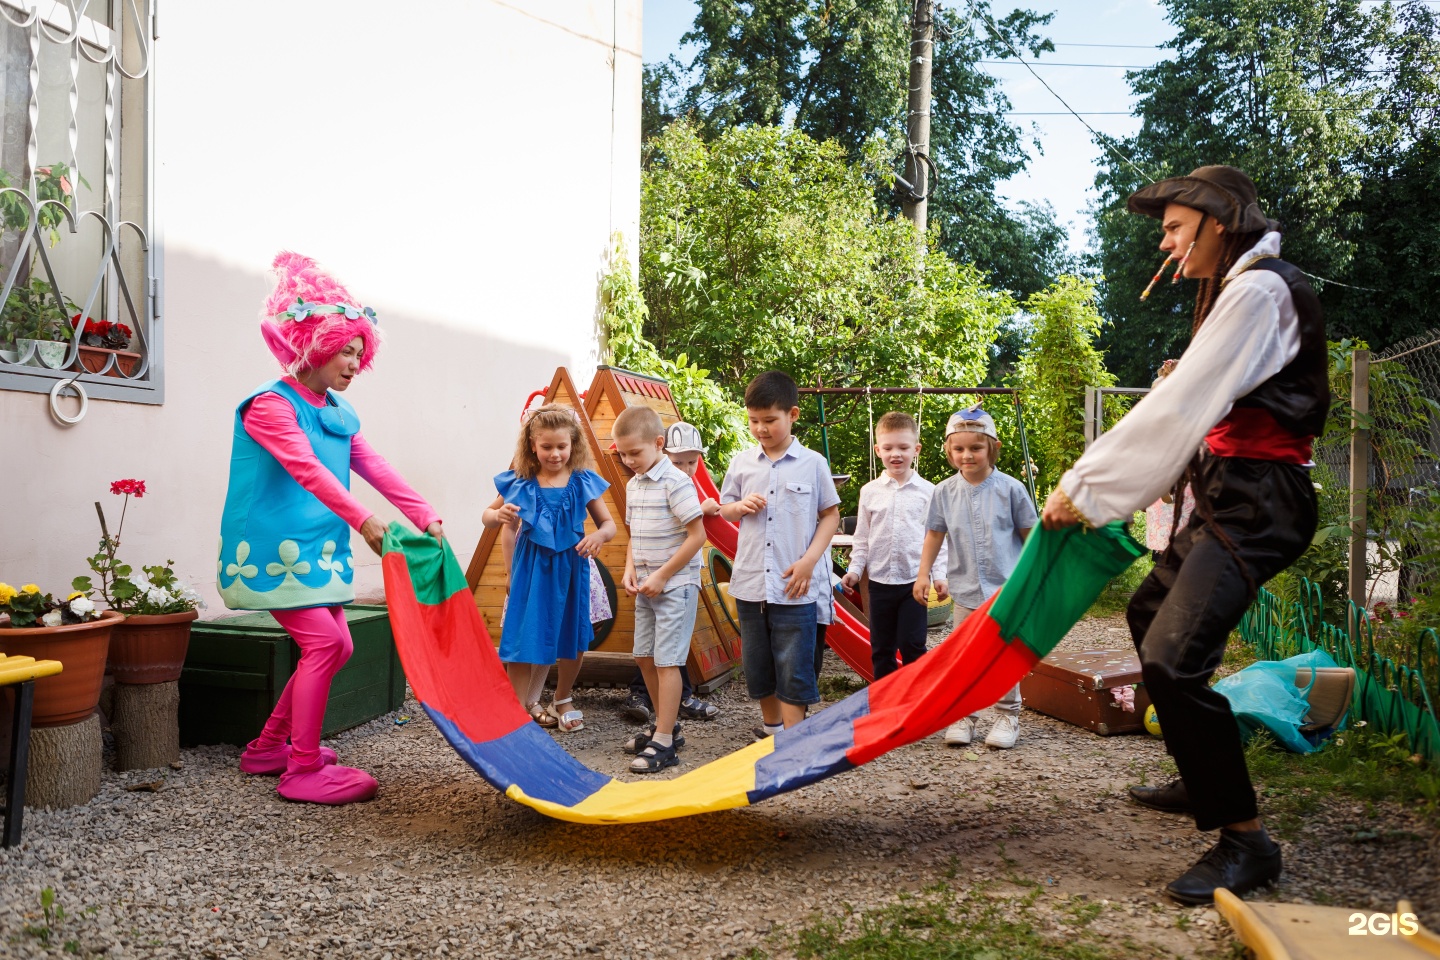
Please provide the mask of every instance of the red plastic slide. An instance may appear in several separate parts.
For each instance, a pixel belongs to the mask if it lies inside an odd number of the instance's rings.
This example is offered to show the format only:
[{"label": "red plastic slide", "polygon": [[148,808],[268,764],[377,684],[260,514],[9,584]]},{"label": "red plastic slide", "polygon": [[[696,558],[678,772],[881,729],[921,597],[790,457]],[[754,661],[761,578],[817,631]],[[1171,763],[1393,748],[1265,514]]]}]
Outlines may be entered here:
[{"label": "red plastic slide", "polygon": [[[853,670],[868,681],[874,680],[868,629],[843,608],[836,604],[834,622],[826,631],[826,643]],[[715,515],[704,519],[707,537],[711,545],[733,562],[738,542],[738,525]],[[708,498],[719,500],[719,490],[702,462],[694,479],[697,491],[702,501]]]}]

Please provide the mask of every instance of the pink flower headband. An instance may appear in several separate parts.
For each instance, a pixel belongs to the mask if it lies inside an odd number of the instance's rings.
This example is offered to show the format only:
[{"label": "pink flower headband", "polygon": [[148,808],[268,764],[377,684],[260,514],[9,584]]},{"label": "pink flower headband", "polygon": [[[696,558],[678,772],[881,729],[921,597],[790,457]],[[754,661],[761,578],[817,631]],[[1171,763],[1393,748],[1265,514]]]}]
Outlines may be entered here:
[{"label": "pink flower headband", "polygon": [[348,320],[355,320],[364,317],[370,321],[372,325],[378,325],[377,315],[372,308],[355,306],[345,303],[331,305],[308,302],[298,296],[294,305],[287,311],[277,314],[275,318],[278,321],[290,320],[296,322],[302,322],[312,316],[327,314],[343,314]]}]

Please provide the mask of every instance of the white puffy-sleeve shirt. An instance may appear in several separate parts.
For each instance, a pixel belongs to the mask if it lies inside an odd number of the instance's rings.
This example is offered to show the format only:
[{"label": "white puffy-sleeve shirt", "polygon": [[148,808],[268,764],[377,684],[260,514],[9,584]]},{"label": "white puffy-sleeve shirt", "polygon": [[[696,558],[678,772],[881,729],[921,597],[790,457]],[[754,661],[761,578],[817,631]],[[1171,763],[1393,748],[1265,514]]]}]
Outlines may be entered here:
[{"label": "white puffy-sleeve shirt", "polygon": [[1270,231],[1238,261],[1210,314],[1169,376],[1144,397],[1112,430],[1102,435],[1061,479],[1060,486],[1084,521],[1096,526],[1128,518],[1172,488],[1208,432],[1229,413],[1236,401],[1276,374],[1298,355],[1300,345],[1298,318],[1288,287],[1278,274],[1265,270],[1245,270],[1256,257],[1280,255],[1280,233]]}]

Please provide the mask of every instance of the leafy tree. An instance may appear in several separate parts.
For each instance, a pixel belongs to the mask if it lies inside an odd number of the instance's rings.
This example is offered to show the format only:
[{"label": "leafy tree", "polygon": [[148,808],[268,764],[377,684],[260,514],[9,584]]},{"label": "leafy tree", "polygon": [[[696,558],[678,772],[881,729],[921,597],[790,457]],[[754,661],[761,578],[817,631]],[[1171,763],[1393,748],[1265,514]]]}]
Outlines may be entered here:
[{"label": "leafy tree", "polygon": [[1440,323],[1433,295],[1426,298],[1418,264],[1435,262],[1436,239],[1396,215],[1440,185],[1435,157],[1436,70],[1440,68],[1435,15],[1422,4],[1377,5],[1351,0],[1162,0],[1177,34],[1168,44],[1174,57],[1129,75],[1143,123],[1137,135],[1112,144],[1134,164],[1107,155],[1096,183],[1100,196],[1095,218],[1096,265],[1104,276],[1099,305],[1114,324],[1103,339],[1114,370],[1128,383],[1146,383],[1161,360],[1178,355],[1188,338],[1192,289],[1162,284],[1145,304],[1137,299],[1161,259],[1155,222],[1125,213],[1125,198],[1150,179],[1181,174],[1203,164],[1226,163],[1241,167],[1255,180],[1263,209],[1285,227],[1285,256],[1312,274],[1380,291],[1350,291],[1333,284],[1316,283],[1331,324],[1359,334],[1385,323],[1394,337]]},{"label": "leafy tree", "polygon": [[1097,309],[1093,282],[1074,277],[1062,277],[1052,288],[1029,297],[1023,306],[1031,318],[1031,333],[1014,377],[1026,408],[1031,444],[1039,470],[1038,490],[1052,490],[1062,475],[1084,452],[1084,395],[1086,386],[1114,386],[1116,378],[1106,370],[1103,353],[1094,345],[1105,323]]},{"label": "leafy tree", "polygon": [[[872,186],[878,173],[873,152],[852,164],[836,142],[819,143],[802,132],[786,127],[737,127],[706,143],[692,124],[682,119],[649,144],[642,184],[640,290],[649,310],[643,333],[663,356],[683,355],[711,373],[736,400],[751,376],[771,368],[785,369],[803,384],[895,386],[976,384],[985,378],[991,345],[1002,322],[1015,311],[1010,296],[986,286],[980,272],[931,248],[922,272],[916,269],[912,227],[875,206]],[[870,441],[862,407],[853,403],[830,406],[837,429],[830,438],[833,463],[849,471],[863,460]],[[819,447],[822,439],[812,428],[805,441]],[[943,405],[932,404],[926,412],[938,416]]]},{"label": "leafy tree", "polygon": [[618,233],[614,239],[608,273],[601,280],[601,324],[605,362],[634,372],[658,377],[668,381],[681,415],[701,432],[712,464],[726,464],[735,452],[750,442],[744,408],[728,396],[719,384],[709,378],[709,371],[698,366],[682,352],[672,360],[664,358],[644,336],[643,331],[648,311],[635,279],[623,239]]},{"label": "leafy tree", "polygon": [[[788,122],[815,140],[836,140],[853,161],[866,156],[867,144],[891,166],[905,153],[911,0],[700,0],[694,29],[683,39],[699,49],[689,66],[675,60],[647,67],[645,83],[645,132],[655,134],[669,117],[689,116],[701,136],[710,140],[731,129]],[[1036,31],[1052,17],[1020,8],[994,20],[1000,36],[970,20],[968,12],[947,7],[937,10],[930,154],[940,171],[941,183],[928,208],[942,247],[957,260],[975,263],[998,284],[1023,295],[1039,289],[1070,266],[1064,233],[1048,206],[1007,207],[995,194],[996,184],[1023,170],[1027,162],[1023,132],[1005,117],[1010,105],[994,79],[976,61],[1054,50]],[[899,210],[886,181],[879,197],[893,210]],[[989,0],[976,4],[989,17]]]},{"label": "leafy tree", "polygon": [[977,382],[985,375],[987,349],[999,324],[1011,308],[1010,298],[986,288],[977,272],[933,251],[918,283],[910,225],[877,209],[872,196],[873,158],[851,164],[835,142],[818,143],[800,131],[779,127],[736,128],[708,144],[683,120],[650,144],[643,184],[641,231],[641,288],[651,313],[647,332],[663,355],[685,351],[730,383],[741,383],[767,368],[787,369],[802,382],[905,384],[922,377],[938,383]]}]

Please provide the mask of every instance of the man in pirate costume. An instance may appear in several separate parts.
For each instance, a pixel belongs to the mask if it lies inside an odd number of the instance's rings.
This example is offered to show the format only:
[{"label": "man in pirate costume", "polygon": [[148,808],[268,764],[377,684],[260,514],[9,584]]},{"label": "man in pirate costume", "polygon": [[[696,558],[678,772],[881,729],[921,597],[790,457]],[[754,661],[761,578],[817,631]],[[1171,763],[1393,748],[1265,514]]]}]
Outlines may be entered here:
[{"label": "man in pirate costume", "polygon": [[1220,886],[1240,895],[1275,881],[1281,873],[1281,853],[1260,822],[1236,721],[1225,697],[1208,687],[1228,639],[1262,584],[1295,561],[1310,543],[1317,526],[1316,496],[1308,472],[1313,437],[1321,432],[1330,402],[1323,321],[1315,294],[1300,270],[1280,259],[1280,232],[1259,210],[1252,180],[1233,166],[1210,166],[1147,186],[1128,198],[1129,210],[1162,220],[1165,261],[1180,260],[1172,283],[1182,276],[1199,281],[1192,340],[1170,375],[1066,472],[1045,506],[1041,522],[1049,529],[1078,523],[1094,526],[1129,517],[1165,493],[1190,484],[1197,508],[1135,594],[1126,613],[1148,691],[1162,720],[1166,746],[1181,778],[1161,787],[1131,787],[1134,801],[1162,811],[1192,814],[1201,831],[1220,829],[1219,842],[1165,891],[1183,904],[1209,903]]}]

